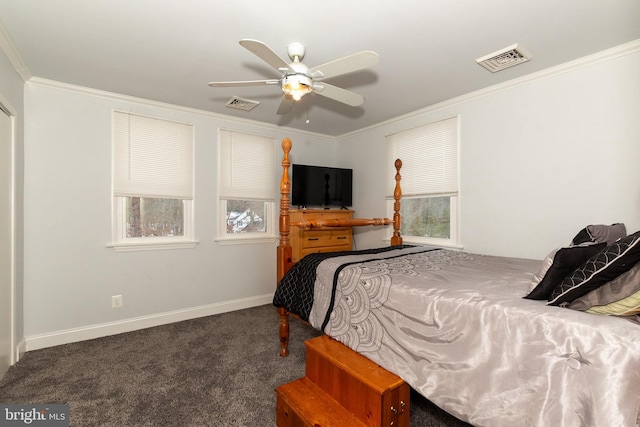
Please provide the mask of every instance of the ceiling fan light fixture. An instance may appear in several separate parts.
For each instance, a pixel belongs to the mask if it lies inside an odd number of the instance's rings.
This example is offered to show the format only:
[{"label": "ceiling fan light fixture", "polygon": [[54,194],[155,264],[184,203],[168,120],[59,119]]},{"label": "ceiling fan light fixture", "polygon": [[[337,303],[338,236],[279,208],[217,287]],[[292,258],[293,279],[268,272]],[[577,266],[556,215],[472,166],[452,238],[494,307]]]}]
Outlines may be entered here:
[{"label": "ceiling fan light fixture", "polygon": [[281,87],[284,94],[292,97],[295,101],[299,101],[303,96],[313,91],[312,80],[309,76],[302,74],[290,74],[283,77]]},{"label": "ceiling fan light fixture", "polygon": [[[289,113],[295,104],[307,94],[314,92],[321,96],[352,107],[357,107],[363,104],[364,100],[363,96],[349,90],[323,82],[327,79],[361,70],[376,65],[379,60],[379,55],[371,51],[363,51],[334,60],[310,69],[305,64],[301,62],[305,54],[305,47],[300,43],[293,43],[288,46],[288,53],[292,62],[288,63],[266,44],[257,40],[249,39],[242,39],[239,44],[247,49],[280,73],[280,77],[276,79],[216,82],[211,82],[207,85],[214,87],[236,87],[240,86],[279,85],[283,94],[277,111],[278,115]],[[238,107],[240,101],[232,102],[234,109]]]}]

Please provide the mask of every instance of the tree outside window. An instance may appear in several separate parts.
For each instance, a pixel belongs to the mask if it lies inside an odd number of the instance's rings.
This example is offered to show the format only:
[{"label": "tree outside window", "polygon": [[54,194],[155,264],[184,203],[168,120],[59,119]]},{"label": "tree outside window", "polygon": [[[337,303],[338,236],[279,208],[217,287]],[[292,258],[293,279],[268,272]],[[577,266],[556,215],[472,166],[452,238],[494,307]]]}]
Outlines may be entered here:
[{"label": "tree outside window", "polygon": [[408,198],[402,200],[401,210],[402,218],[401,234],[409,236],[427,237],[449,239],[450,235],[451,212],[450,205],[450,197],[429,197],[427,198]]},{"label": "tree outside window", "polygon": [[126,228],[127,238],[137,237],[178,236],[184,236],[183,201],[178,199],[151,198],[145,197],[126,197]]}]

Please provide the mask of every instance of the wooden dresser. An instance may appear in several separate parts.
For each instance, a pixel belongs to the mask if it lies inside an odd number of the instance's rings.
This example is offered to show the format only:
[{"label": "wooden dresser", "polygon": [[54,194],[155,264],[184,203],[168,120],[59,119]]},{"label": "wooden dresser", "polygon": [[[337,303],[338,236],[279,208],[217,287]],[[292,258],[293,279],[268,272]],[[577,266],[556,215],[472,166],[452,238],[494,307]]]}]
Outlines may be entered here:
[{"label": "wooden dresser", "polygon": [[[351,227],[333,227],[306,229],[297,226],[291,225],[289,235],[292,248],[292,256],[293,262],[296,262],[309,253],[343,251],[352,250],[353,241]],[[290,220],[292,225],[297,222],[321,219],[325,220],[330,219],[353,219],[353,210],[337,209],[298,209],[296,210],[290,210]]]}]

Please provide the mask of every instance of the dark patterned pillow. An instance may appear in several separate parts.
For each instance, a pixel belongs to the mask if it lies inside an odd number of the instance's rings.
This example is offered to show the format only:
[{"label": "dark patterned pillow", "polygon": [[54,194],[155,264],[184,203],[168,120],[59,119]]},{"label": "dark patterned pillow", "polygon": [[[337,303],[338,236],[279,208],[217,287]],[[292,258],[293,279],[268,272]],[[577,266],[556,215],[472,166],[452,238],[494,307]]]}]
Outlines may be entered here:
[{"label": "dark patterned pillow", "polygon": [[580,231],[573,239],[571,244],[576,245],[587,242],[591,242],[612,244],[619,239],[627,236],[625,224],[621,223],[616,223],[611,225],[597,224],[599,225],[589,225]]},{"label": "dark patterned pillow", "polygon": [[[607,247],[605,243],[599,244],[589,244],[560,248],[550,253],[543,263],[541,270],[537,275],[543,275],[543,277],[534,289],[524,298],[538,300],[547,300],[553,291],[562,281],[566,277],[591,257]],[[553,257],[553,261],[546,271],[543,271],[549,261],[549,257]]]},{"label": "dark patterned pillow", "polygon": [[630,270],[640,259],[640,230],[616,242],[597,254],[593,256],[560,283],[553,291],[548,301],[548,305],[558,305],[572,301],[584,295]]}]

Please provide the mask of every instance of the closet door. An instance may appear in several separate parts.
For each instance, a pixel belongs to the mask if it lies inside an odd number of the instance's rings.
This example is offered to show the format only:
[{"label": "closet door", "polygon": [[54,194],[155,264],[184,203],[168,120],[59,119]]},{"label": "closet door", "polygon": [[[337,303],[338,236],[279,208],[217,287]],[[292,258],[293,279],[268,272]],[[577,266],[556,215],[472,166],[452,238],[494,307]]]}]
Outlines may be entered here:
[{"label": "closet door", "polygon": [[12,222],[13,200],[13,163],[11,119],[0,107],[0,378],[5,373],[11,362],[13,324],[12,319],[13,294],[12,290],[13,284],[13,243]]}]

